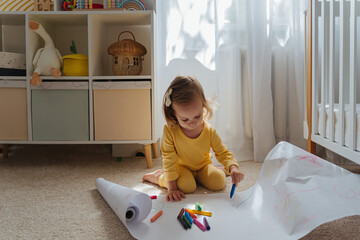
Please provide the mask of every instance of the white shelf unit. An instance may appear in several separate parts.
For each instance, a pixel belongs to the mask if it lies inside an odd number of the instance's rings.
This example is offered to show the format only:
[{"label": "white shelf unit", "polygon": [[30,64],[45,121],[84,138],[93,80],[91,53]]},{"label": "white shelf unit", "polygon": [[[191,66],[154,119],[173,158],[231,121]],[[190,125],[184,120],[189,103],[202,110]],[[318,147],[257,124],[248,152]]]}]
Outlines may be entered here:
[{"label": "white shelf unit", "polygon": [[[12,138],[1,134],[1,129],[19,128],[15,126],[4,126],[12,120],[0,121],[0,144],[135,144],[145,144],[144,150],[148,163],[148,167],[151,167],[151,149],[149,162],[149,148],[153,143],[154,156],[158,157],[156,144],[160,136],[155,126],[159,113],[161,116],[161,104],[155,102],[158,86],[155,70],[155,14],[154,10],[140,11],[108,11],[76,11],[68,12],[64,11],[44,12],[0,12],[1,51],[16,52],[26,54],[26,76],[21,77],[7,76],[0,76],[0,91],[6,92],[10,89],[22,89],[21,93],[26,95],[26,126],[22,126],[26,131],[26,138]],[[27,27],[31,19],[42,24],[53,40],[56,47],[62,56],[71,54],[70,50],[71,40],[75,41],[77,52],[88,56],[89,72],[88,76],[62,76],[58,78],[50,76],[41,76],[43,83],[36,87],[29,84],[34,70],[32,60],[38,49],[43,47],[44,43],[40,36]],[[135,40],[146,47],[147,53],[144,57],[141,74],[134,76],[115,76],[112,70],[112,56],[107,53],[108,47],[113,43],[118,41],[118,35],[123,31],[130,31],[135,35]],[[55,122],[62,117],[70,120],[72,116],[61,116],[61,114],[71,114],[76,109],[68,110],[73,107],[68,101],[69,106],[63,108],[62,112],[50,111],[52,107],[42,103],[46,101],[56,107],[62,106],[59,102],[65,95],[71,98],[78,99],[76,95],[80,90],[76,88],[80,83],[87,86],[81,89],[82,98],[87,97],[87,104],[82,105],[86,108],[88,123],[88,137],[72,137],[70,133],[67,137],[48,136],[48,130],[62,124],[56,123],[45,127],[47,120],[43,119],[39,125],[40,118],[47,118]],[[101,129],[100,125],[95,122],[101,112],[94,107],[99,105],[94,96],[101,90],[102,86],[106,86],[106,90],[122,102],[101,103],[103,107],[116,110],[118,106],[127,106],[133,103],[134,107],[125,107],[123,115],[129,120],[123,122],[133,126],[105,126],[119,131],[143,128],[142,123],[149,127],[147,134],[139,135],[135,138],[120,134],[118,139],[105,137],[97,138]],[[146,87],[145,108],[148,113],[147,118],[137,112],[142,103],[131,95],[143,91],[144,83]],[[11,115],[11,99],[6,99],[7,104],[0,104],[0,115],[4,119]],[[125,33],[119,39],[133,38]],[[120,95],[125,93],[130,99],[129,101]],[[129,121],[132,115],[137,118],[136,121]],[[0,96],[0,101],[6,100]],[[21,113],[22,119],[25,113]]]}]

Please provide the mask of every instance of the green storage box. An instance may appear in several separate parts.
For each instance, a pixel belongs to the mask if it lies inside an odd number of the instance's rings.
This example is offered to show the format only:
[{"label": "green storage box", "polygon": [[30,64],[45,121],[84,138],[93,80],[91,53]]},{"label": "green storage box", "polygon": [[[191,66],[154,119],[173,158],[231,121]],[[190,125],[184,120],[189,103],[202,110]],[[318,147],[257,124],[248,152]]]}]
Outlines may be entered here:
[{"label": "green storage box", "polygon": [[32,89],[32,116],[33,136],[33,140],[48,141],[89,141],[89,102],[88,89],[72,89],[71,83],[63,83],[58,85],[54,83],[48,84],[52,87],[44,86],[47,83],[42,83],[39,89]]}]

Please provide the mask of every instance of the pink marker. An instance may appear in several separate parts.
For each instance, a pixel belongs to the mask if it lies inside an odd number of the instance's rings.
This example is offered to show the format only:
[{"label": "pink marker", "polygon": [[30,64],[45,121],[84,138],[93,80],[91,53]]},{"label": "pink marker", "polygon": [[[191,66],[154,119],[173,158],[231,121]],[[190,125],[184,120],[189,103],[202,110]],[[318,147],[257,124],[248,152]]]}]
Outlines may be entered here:
[{"label": "pink marker", "polygon": [[194,224],[198,226],[202,231],[206,231],[206,229],[204,225],[200,223],[197,219],[193,219]]}]

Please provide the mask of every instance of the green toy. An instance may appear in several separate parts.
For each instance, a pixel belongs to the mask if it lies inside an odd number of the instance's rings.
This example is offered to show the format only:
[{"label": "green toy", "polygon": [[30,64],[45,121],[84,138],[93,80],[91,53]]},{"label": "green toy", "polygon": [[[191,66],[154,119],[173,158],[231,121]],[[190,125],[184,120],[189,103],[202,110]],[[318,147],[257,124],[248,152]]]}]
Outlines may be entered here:
[{"label": "green toy", "polygon": [[73,54],[77,54],[76,46],[74,40],[72,40],[72,45],[70,46],[70,50]]}]

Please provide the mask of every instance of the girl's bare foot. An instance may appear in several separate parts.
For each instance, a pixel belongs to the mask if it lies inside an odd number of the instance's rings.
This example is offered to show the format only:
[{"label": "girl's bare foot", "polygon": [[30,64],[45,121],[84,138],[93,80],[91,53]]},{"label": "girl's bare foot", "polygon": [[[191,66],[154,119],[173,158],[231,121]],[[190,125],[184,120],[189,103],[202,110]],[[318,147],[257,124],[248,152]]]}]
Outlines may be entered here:
[{"label": "girl's bare foot", "polygon": [[159,169],[155,171],[144,175],[142,179],[144,180],[142,181],[147,181],[155,184],[159,184],[159,180],[160,176],[164,173],[164,170],[163,169]]}]

